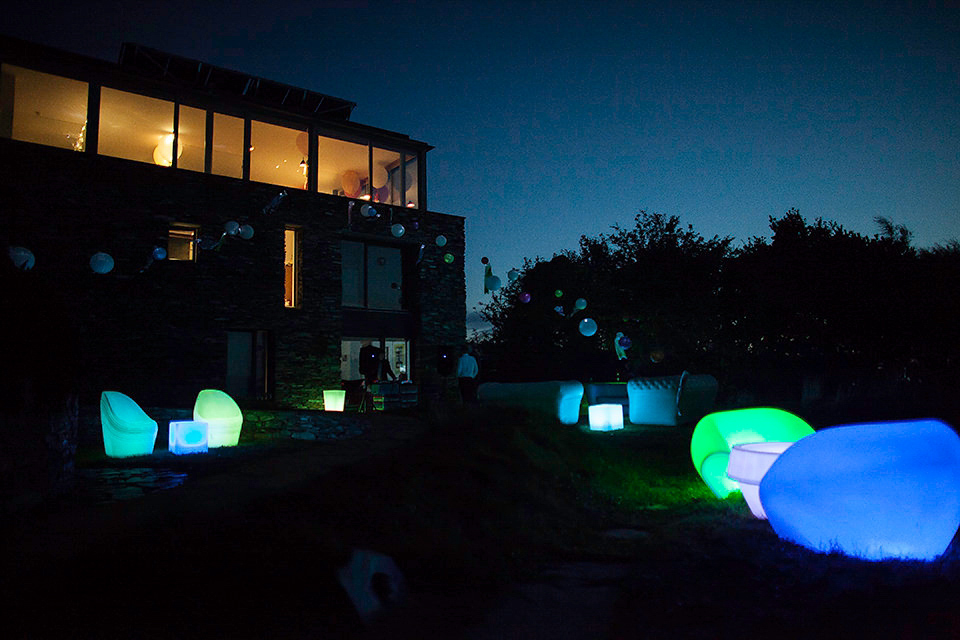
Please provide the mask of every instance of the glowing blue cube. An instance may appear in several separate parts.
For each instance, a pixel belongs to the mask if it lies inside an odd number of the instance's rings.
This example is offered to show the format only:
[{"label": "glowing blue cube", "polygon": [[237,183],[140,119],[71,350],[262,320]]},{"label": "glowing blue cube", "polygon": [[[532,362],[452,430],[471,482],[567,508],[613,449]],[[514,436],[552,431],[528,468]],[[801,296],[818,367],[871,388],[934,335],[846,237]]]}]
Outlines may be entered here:
[{"label": "glowing blue cube", "polygon": [[208,423],[200,421],[170,421],[169,426],[168,449],[172,453],[178,455],[198,453],[206,453],[208,449]]},{"label": "glowing blue cube", "polygon": [[778,457],[760,483],[759,496],[774,531],[782,538],[819,552],[837,552],[874,561],[891,558],[930,560],[944,553],[960,526],[960,438],[951,427],[936,419],[867,423],[826,428],[795,443]]},{"label": "glowing blue cube", "polygon": [[589,425],[591,430],[598,431],[610,431],[624,428],[623,415],[623,406],[620,404],[597,404],[599,405],[589,405],[588,410]]}]

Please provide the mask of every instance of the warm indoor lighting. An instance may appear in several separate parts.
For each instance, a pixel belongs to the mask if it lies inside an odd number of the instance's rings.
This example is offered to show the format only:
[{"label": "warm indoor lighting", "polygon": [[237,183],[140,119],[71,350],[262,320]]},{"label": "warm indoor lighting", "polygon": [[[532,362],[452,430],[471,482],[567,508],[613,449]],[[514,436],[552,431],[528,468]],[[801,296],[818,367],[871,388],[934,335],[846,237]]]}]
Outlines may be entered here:
[{"label": "warm indoor lighting", "polygon": [[[168,167],[172,165],[172,153],[174,138],[174,134],[170,133],[160,137],[159,144],[154,150],[153,157],[155,164],[162,166]],[[177,156],[178,160],[182,156],[183,148],[182,142],[178,139],[177,144]]]}]

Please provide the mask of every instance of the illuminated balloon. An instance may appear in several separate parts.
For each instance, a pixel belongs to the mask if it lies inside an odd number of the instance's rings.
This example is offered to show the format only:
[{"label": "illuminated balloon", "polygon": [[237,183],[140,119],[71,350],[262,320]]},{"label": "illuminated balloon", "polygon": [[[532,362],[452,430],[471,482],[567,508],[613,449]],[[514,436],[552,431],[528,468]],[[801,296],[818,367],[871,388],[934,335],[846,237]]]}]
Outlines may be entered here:
[{"label": "illuminated balloon", "polygon": [[238,231],[239,235],[242,239],[248,240],[252,238],[254,234],[254,230],[252,226],[244,224],[240,226]]},{"label": "illuminated balloon", "polygon": [[521,302],[525,304],[530,302],[531,300],[531,294],[527,292],[524,292],[520,294],[519,298]]},{"label": "illuminated balloon", "polygon": [[507,272],[508,279],[511,283],[512,282],[516,281],[519,277],[519,271],[515,269],[512,269]]},{"label": "illuminated balloon", "polygon": [[356,171],[350,170],[344,173],[342,177],[341,185],[346,196],[351,198],[359,196],[361,192],[361,183],[359,174]]},{"label": "illuminated balloon", "polygon": [[158,246],[153,249],[152,253],[152,257],[154,260],[163,261],[167,256],[167,251],[163,248]]},{"label": "illuminated balloon", "polygon": [[487,290],[494,291],[498,290],[501,286],[501,280],[498,276],[492,275],[485,278],[485,286]]},{"label": "illuminated balloon", "polygon": [[403,236],[405,232],[405,227],[399,223],[394,223],[391,228],[391,232],[394,237],[399,238]]},{"label": "illuminated balloon", "polygon": [[563,291],[559,289],[555,290],[554,294],[556,298],[561,298],[563,295]]},{"label": "illuminated balloon", "polygon": [[368,204],[363,204],[360,209],[361,215],[365,217],[374,217],[378,214],[375,208]]},{"label": "illuminated balloon", "polygon": [[96,252],[91,258],[89,263],[92,270],[98,274],[106,274],[113,270],[114,266],[114,259],[109,254],[102,252]]},{"label": "illuminated balloon", "polygon": [[575,309],[580,310],[584,310],[587,306],[587,302],[586,300],[582,298],[578,298],[575,302]]},{"label": "illuminated balloon", "polygon": [[620,335],[618,343],[621,348],[625,350],[629,349],[632,345],[632,340],[628,336],[621,334],[617,334]]},{"label": "illuminated balloon", "polygon": [[234,221],[229,221],[224,224],[224,229],[227,234],[232,235],[237,235],[239,231],[240,226],[238,222]]},{"label": "illuminated balloon", "polygon": [[618,360],[624,360],[627,358],[622,345],[622,341],[625,336],[622,332],[618,332],[615,337],[614,342],[614,349],[617,356]]},{"label": "illuminated balloon", "polygon": [[441,235],[437,236],[435,241],[437,246],[442,247],[446,245],[447,244],[447,240],[445,236]]},{"label": "illuminated balloon", "polygon": [[309,140],[307,132],[300,132],[297,137],[296,141],[296,145],[298,149],[301,153],[301,155],[305,157],[309,155]]},{"label": "illuminated balloon", "polygon": [[449,253],[445,253],[443,257],[445,263],[449,264],[453,263],[455,258],[454,258],[453,254]]},{"label": "illuminated balloon", "polygon": [[596,333],[597,329],[597,325],[595,321],[591,318],[583,318],[580,322],[578,328],[580,333],[586,337],[592,336]]},{"label": "illuminated balloon", "polygon": [[387,183],[388,174],[385,166],[379,165],[374,167],[372,178],[372,184],[374,188],[379,190],[385,188]]},{"label": "illuminated balloon", "polygon": [[13,246],[9,248],[9,256],[14,265],[19,269],[24,271],[32,269],[35,264],[35,259],[34,255],[29,249],[18,246]]}]

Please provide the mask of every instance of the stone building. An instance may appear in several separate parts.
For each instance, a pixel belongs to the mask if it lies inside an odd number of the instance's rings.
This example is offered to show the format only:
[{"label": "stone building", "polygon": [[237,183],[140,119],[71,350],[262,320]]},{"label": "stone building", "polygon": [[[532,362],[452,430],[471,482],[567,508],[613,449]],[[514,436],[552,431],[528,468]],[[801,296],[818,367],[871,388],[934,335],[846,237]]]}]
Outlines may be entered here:
[{"label": "stone building", "polygon": [[74,356],[76,385],[82,405],[95,404],[102,390],[122,390],[144,406],[190,406],[201,388],[223,388],[245,406],[316,408],[322,406],[322,391],[360,378],[356,357],[363,342],[384,340],[389,364],[402,377],[435,388],[444,381],[436,370],[441,353],[458,351],[465,339],[464,219],[428,210],[426,160],[431,146],[402,134],[351,122],[352,102],[132,44],[122,44],[118,65],[4,37],[0,51],[0,237],[12,259],[4,264],[4,281],[25,294],[5,301],[4,316],[17,320],[3,341],[29,368],[65,367]]}]

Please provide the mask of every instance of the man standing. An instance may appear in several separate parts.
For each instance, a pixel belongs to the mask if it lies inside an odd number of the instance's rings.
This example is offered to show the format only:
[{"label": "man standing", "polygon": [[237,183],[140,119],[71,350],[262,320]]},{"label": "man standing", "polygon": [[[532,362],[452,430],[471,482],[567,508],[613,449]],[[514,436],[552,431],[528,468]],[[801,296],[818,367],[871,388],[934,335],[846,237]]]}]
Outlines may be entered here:
[{"label": "man standing", "polygon": [[466,352],[459,358],[457,369],[457,374],[461,400],[464,404],[477,402],[477,385],[476,378],[478,374],[478,364],[474,354],[473,346],[468,346]]}]

